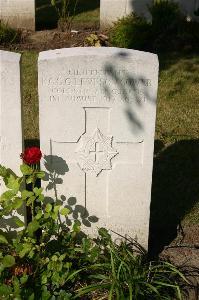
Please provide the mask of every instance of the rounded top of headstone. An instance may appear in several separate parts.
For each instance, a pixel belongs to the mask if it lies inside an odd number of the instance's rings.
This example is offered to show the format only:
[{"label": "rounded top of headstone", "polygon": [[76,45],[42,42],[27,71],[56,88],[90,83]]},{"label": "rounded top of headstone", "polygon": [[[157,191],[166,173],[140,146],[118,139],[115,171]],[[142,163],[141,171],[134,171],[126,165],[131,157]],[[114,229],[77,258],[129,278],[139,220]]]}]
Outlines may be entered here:
[{"label": "rounded top of headstone", "polygon": [[157,63],[158,59],[157,55],[152,53],[141,51],[130,49],[111,47],[98,47],[100,48],[94,47],[75,47],[73,48],[65,48],[59,49],[40,52],[39,57],[39,61],[44,60],[50,60],[67,57],[80,56],[111,56],[120,59],[128,59],[129,57],[133,58],[133,57],[145,59],[150,60],[151,63]]},{"label": "rounded top of headstone", "polygon": [[21,61],[20,60],[21,54],[7,51],[1,50],[0,51],[0,59],[4,61],[17,62]]}]

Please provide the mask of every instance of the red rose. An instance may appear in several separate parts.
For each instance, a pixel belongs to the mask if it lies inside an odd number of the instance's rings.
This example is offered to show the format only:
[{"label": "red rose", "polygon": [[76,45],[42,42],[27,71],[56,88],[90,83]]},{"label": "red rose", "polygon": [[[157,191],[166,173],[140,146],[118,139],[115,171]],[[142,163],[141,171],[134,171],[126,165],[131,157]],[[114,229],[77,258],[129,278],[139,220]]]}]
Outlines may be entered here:
[{"label": "red rose", "polygon": [[37,164],[40,160],[42,156],[42,154],[39,148],[37,147],[29,147],[31,148],[26,148],[24,152],[25,153],[22,153],[20,157],[23,159],[23,162],[30,165],[31,164]]}]

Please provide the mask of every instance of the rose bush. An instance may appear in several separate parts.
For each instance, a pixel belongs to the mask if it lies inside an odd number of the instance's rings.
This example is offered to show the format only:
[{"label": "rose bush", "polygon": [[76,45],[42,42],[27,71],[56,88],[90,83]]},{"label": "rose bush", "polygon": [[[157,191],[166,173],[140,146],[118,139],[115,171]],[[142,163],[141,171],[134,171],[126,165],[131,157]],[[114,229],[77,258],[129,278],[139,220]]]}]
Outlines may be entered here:
[{"label": "rose bush", "polygon": [[23,162],[29,165],[31,165],[39,163],[41,159],[42,155],[42,154],[39,148],[37,147],[29,147],[31,148],[26,148],[24,152],[24,153],[21,154],[21,158],[23,159]]},{"label": "rose bush", "polygon": [[[132,300],[167,299],[182,299],[180,288],[185,279],[182,273],[175,266],[163,261],[155,262],[149,261],[143,248],[133,240],[126,240],[119,245],[112,240],[111,236],[105,228],[100,228],[98,237],[93,239],[89,237],[81,231],[81,223],[86,220],[75,214],[75,201],[71,202],[71,197],[67,200],[65,196],[58,193],[58,185],[62,176],[69,170],[65,167],[60,174],[56,168],[48,167],[50,159],[44,156],[44,165],[49,173],[40,171],[37,164],[43,155],[38,147],[33,147],[25,150],[21,157],[25,163],[19,167],[23,175],[17,176],[12,170],[0,165],[0,174],[7,189],[0,197],[0,218],[7,220],[9,216],[13,216],[14,229],[18,227],[14,237],[9,236],[6,232],[0,231],[0,299],[11,300],[52,300],[99,299],[121,300],[126,299]],[[43,189],[35,184],[41,179],[46,180],[46,176],[50,179],[48,189],[54,189],[54,198],[45,197]],[[29,223],[23,222],[16,214],[24,207],[28,208],[32,214]],[[31,190],[26,187],[31,185]],[[61,159],[63,165],[65,160]]]}]

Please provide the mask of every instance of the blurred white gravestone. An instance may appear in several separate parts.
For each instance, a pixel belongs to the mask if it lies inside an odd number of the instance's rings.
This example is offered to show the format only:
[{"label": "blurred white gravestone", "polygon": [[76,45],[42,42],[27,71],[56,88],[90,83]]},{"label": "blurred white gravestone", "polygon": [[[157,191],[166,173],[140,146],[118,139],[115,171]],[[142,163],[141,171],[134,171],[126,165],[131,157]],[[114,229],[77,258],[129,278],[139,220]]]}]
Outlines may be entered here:
[{"label": "blurred white gravestone", "polygon": [[149,20],[151,20],[151,16],[148,9],[148,6],[152,4],[153,0],[100,0],[100,26],[101,28],[105,28],[111,26],[115,21],[132,13],[133,12],[140,16],[146,17]]},{"label": "blurred white gravestone", "polygon": [[35,30],[35,0],[0,0],[0,20],[4,21],[7,24],[15,28],[23,28],[31,30]]},{"label": "blurred white gravestone", "polygon": [[[153,0],[100,0],[100,27],[105,28],[113,25],[113,23],[119,19],[128,15],[132,13],[132,12],[140,16],[145,17],[149,21],[151,21],[151,15],[149,11],[149,7],[153,4]],[[194,13],[199,7],[199,0],[172,0],[178,4],[181,11],[187,18],[187,20],[194,20],[199,21],[199,17],[195,16]]]},{"label": "blurred white gravestone", "polygon": [[[21,102],[20,79],[20,59],[21,55],[14,53],[0,50],[0,117],[0,164],[4,166],[13,170],[17,174],[19,174],[21,161],[20,156],[22,149],[22,131],[21,108]],[[12,222],[9,217],[7,223],[2,220],[0,222],[0,228],[5,227],[9,230],[9,227],[12,227]],[[0,184],[0,194],[4,193],[5,187],[3,182],[1,179]],[[23,215],[21,218],[24,219]]]},{"label": "blurred white gravestone", "polygon": [[[40,140],[41,149],[46,156],[47,163],[47,172],[50,172],[50,182],[47,187],[48,196],[53,197],[54,190],[59,200],[64,201],[65,206],[70,206],[73,210],[72,218],[80,220],[89,234],[95,234],[97,227],[105,227],[123,235],[128,235],[137,239],[147,249],[149,224],[153,154],[158,78],[158,60],[156,55],[149,53],[131,50],[115,48],[72,48],[41,52],[39,56]],[[96,216],[98,220],[95,225],[90,226],[93,220],[92,216]],[[67,163],[68,169],[64,166],[62,159]],[[63,184],[59,184],[63,178]],[[53,183],[57,183],[56,189]]]}]

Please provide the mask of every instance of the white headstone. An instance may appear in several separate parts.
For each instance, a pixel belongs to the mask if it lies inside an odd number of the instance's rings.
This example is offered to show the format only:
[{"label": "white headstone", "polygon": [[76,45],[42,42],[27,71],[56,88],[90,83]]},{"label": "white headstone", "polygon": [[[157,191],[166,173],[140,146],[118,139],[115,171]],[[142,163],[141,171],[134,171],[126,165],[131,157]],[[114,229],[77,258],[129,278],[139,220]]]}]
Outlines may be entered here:
[{"label": "white headstone", "polygon": [[151,20],[151,17],[148,9],[148,5],[151,5],[153,1],[151,0],[100,0],[100,26],[101,28],[105,28],[111,26],[117,20],[130,14],[133,12],[137,14],[138,15],[145,17],[149,20]]},{"label": "white headstone", "polygon": [[[158,81],[158,60],[156,55],[149,53],[131,50],[115,48],[72,48],[41,52],[39,56],[40,140],[41,149],[47,157],[48,164],[47,169],[52,172],[50,181],[56,180],[57,185],[56,190],[59,199],[64,201],[65,205],[73,206],[73,214],[69,217],[81,219],[87,231],[94,234],[97,227],[105,227],[122,235],[126,234],[137,239],[147,249],[148,241],[153,155],[154,137],[156,110],[156,100]],[[51,182],[48,186],[48,197],[52,196],[55,187]],[[98,217],[98,222],[90,227],[89,221],[93,221],[88,215]],[[69,172],[64,171],[64,165],[59,156],[68,164]],[[89,211],[84,214],[81,207]],[[63,178],[63,184],[59,184]]]},{"label": "white headstone", "polygon": [[6,23],[15,28],[23,28],[31,30],[35,30],[35,0],[0,0],[0,20],[4,21]]},{"label": "white headstone", "polygon": [[[22,152],[22,131],[21,108],[21,103],[20,80],[20,59],[21,55],[14,53],[0,50],[0,164],[4,166],[13,170],[18,175],[20,170],[19,168],[21,163],[20,155]],[[12,223],[8,217],[9,221],[8,220],[7,224],[1,220],[0,224],[0,228],[7,226],[8,228],[12,227]],[[0,195],[4,192],[5,187],[3,182],[1,179],[0,184]],[[23,212],[21,218],[24,219]]]},{"label": "white headstone", "polygon": [[[145,18],[149,21],[151,21],[151,16],[149,12],[149,6],[151,6],[153,2],[153,0],[100,0],[100,26],[101,28],[105,28],[111,26],[116,21],[121,18],[126,16],[133,12],[140,16],[146,17]],[[198,21],[199,17],[195,17],[194,13],[199,7],[199,1],[197,0],[172,0],[177,3],[178,3],[182,13],[186,16],[188,20],[193,20],[191,19]]]}]

